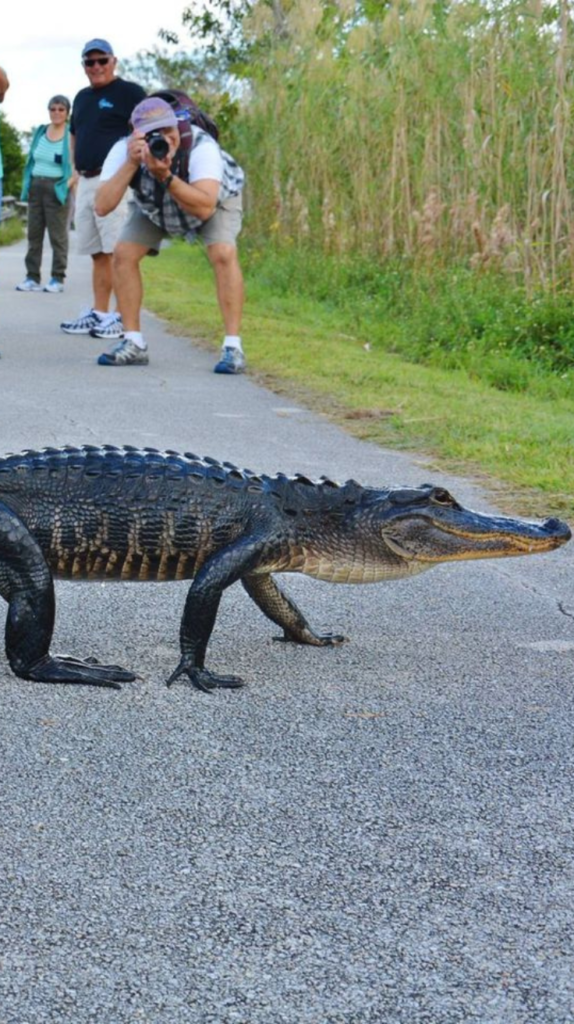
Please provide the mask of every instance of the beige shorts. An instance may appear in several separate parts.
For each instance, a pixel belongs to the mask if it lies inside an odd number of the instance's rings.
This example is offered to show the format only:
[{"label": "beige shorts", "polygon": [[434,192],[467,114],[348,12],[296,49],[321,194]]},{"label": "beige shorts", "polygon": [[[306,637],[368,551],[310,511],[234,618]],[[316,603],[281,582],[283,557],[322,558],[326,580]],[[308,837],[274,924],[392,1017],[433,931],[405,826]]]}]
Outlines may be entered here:
[{"label": "beige shorts", "polygon": [[[242,197],[240,193],[223,201],[217,208],[214,214],[197,229],[196,233],[206,246],[217,243],[235,244],[242,225]],[[130,242],[148,247],[150,255],[156,255],[159,251],[162,240],[170,237],[142,213],[135,202],[130,202],[129,212],[118,239],[121,242]]]},{"label": "beige shorts", "polygon": [[79,177],[77,190],[74,220],[76,229],[77,245],[77,251],[82,254],[93,255],[100,253],[112,253],[127,215],[128,207],[127,196],[123,198],[118,207],[109,214],[103,217],[97,215],[94,210],[95,196],[100,180],[99,176],[91,178]]}]

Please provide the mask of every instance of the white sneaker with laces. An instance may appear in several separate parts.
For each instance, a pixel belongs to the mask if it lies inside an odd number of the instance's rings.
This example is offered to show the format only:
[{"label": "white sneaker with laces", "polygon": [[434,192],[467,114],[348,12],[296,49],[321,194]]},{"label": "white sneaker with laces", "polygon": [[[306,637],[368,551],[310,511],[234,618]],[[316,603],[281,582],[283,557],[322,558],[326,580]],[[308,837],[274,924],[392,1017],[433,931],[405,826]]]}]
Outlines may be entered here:
[{"label": "white sneaker with laces", "polygon": [[86,335],[90,333],[91,328],[95,327],[101,323],[101,319],[93,309],[87,308],[82,311],[76,320],[65,321],[60,324],[61,330],[66,333],[78,335],[82,334]]},{"label": "white sneaker with laces", "polygon": [[108,340],[118,340],[123,339],[124,335],[123,326],[120,315],[116,313],[112,313],[89,330],[89,334],[93,337]]}]

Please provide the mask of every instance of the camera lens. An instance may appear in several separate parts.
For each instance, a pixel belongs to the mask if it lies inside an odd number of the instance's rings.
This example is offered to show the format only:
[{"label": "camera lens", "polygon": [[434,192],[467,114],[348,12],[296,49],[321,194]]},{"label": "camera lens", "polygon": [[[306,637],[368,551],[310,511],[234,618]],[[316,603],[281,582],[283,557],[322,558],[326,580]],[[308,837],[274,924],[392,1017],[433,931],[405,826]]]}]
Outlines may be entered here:
[{"label": "camera lens", "polygon": [[169,151],[169,143],[160,132],[151,132],[146,138],[150,152],[155,159],[162,159],[166,157]]}]

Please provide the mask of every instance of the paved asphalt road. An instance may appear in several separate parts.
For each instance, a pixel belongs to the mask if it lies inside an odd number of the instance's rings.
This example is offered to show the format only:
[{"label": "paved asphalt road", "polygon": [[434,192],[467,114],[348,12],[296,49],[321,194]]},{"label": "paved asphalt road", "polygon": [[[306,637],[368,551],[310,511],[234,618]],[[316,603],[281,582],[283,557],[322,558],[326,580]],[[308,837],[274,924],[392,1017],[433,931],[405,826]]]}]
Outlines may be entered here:
[{"label": "paved asphalt road", "polygon": [[[178,625],[187,586],[59,584],[56,649],[126,664],[142,676],[120,692],[30,684],[14,677],[2,657],[0,737],[0,1024],[460,1024],[565,1024],[574,1020],[573,833],[574,543],[547,557],[443,566],[410,582],[353,589],[290,576],[287,585],[316,626],[346,633],[352,641],[340,649],[322,650],[275,644],[274,629],[237,585],[225,594],[210,649],[209,665],[246,676],[244,691],[203,695],[180,683],[168,691],[163,683],[178,660]],[[295,471],[377,484],[435,479],[475,506],[489,503],[472,482],[432,471],[424,462],[353,440],[316,415],[241,378],[213,376],[214,357],[146,317],[152,359],[149,368],[106,369],[95,364],[102,342],[64,336],[57,327],[89,300],[89,261],[75,257],[65,295],[19,294],[13,287],[23,276],[23,247],[0,248],[2,450],[86,442],[126,443],[197,451],[264,471]]]}]

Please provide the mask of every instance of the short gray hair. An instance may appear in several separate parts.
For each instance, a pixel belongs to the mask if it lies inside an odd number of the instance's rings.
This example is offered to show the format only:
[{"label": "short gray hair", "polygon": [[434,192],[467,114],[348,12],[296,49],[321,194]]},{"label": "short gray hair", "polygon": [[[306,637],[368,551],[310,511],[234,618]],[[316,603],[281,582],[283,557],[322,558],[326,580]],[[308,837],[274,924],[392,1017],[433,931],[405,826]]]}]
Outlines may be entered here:
[{"label": "short gray hair", "polygon": [[71,105],[70,100],[66,96],[61,94],[57,94],[51,98],[48,104],[48,109],[56,104],[60,105],[65,106],[67,113],[69,114],[71,109]]}]

